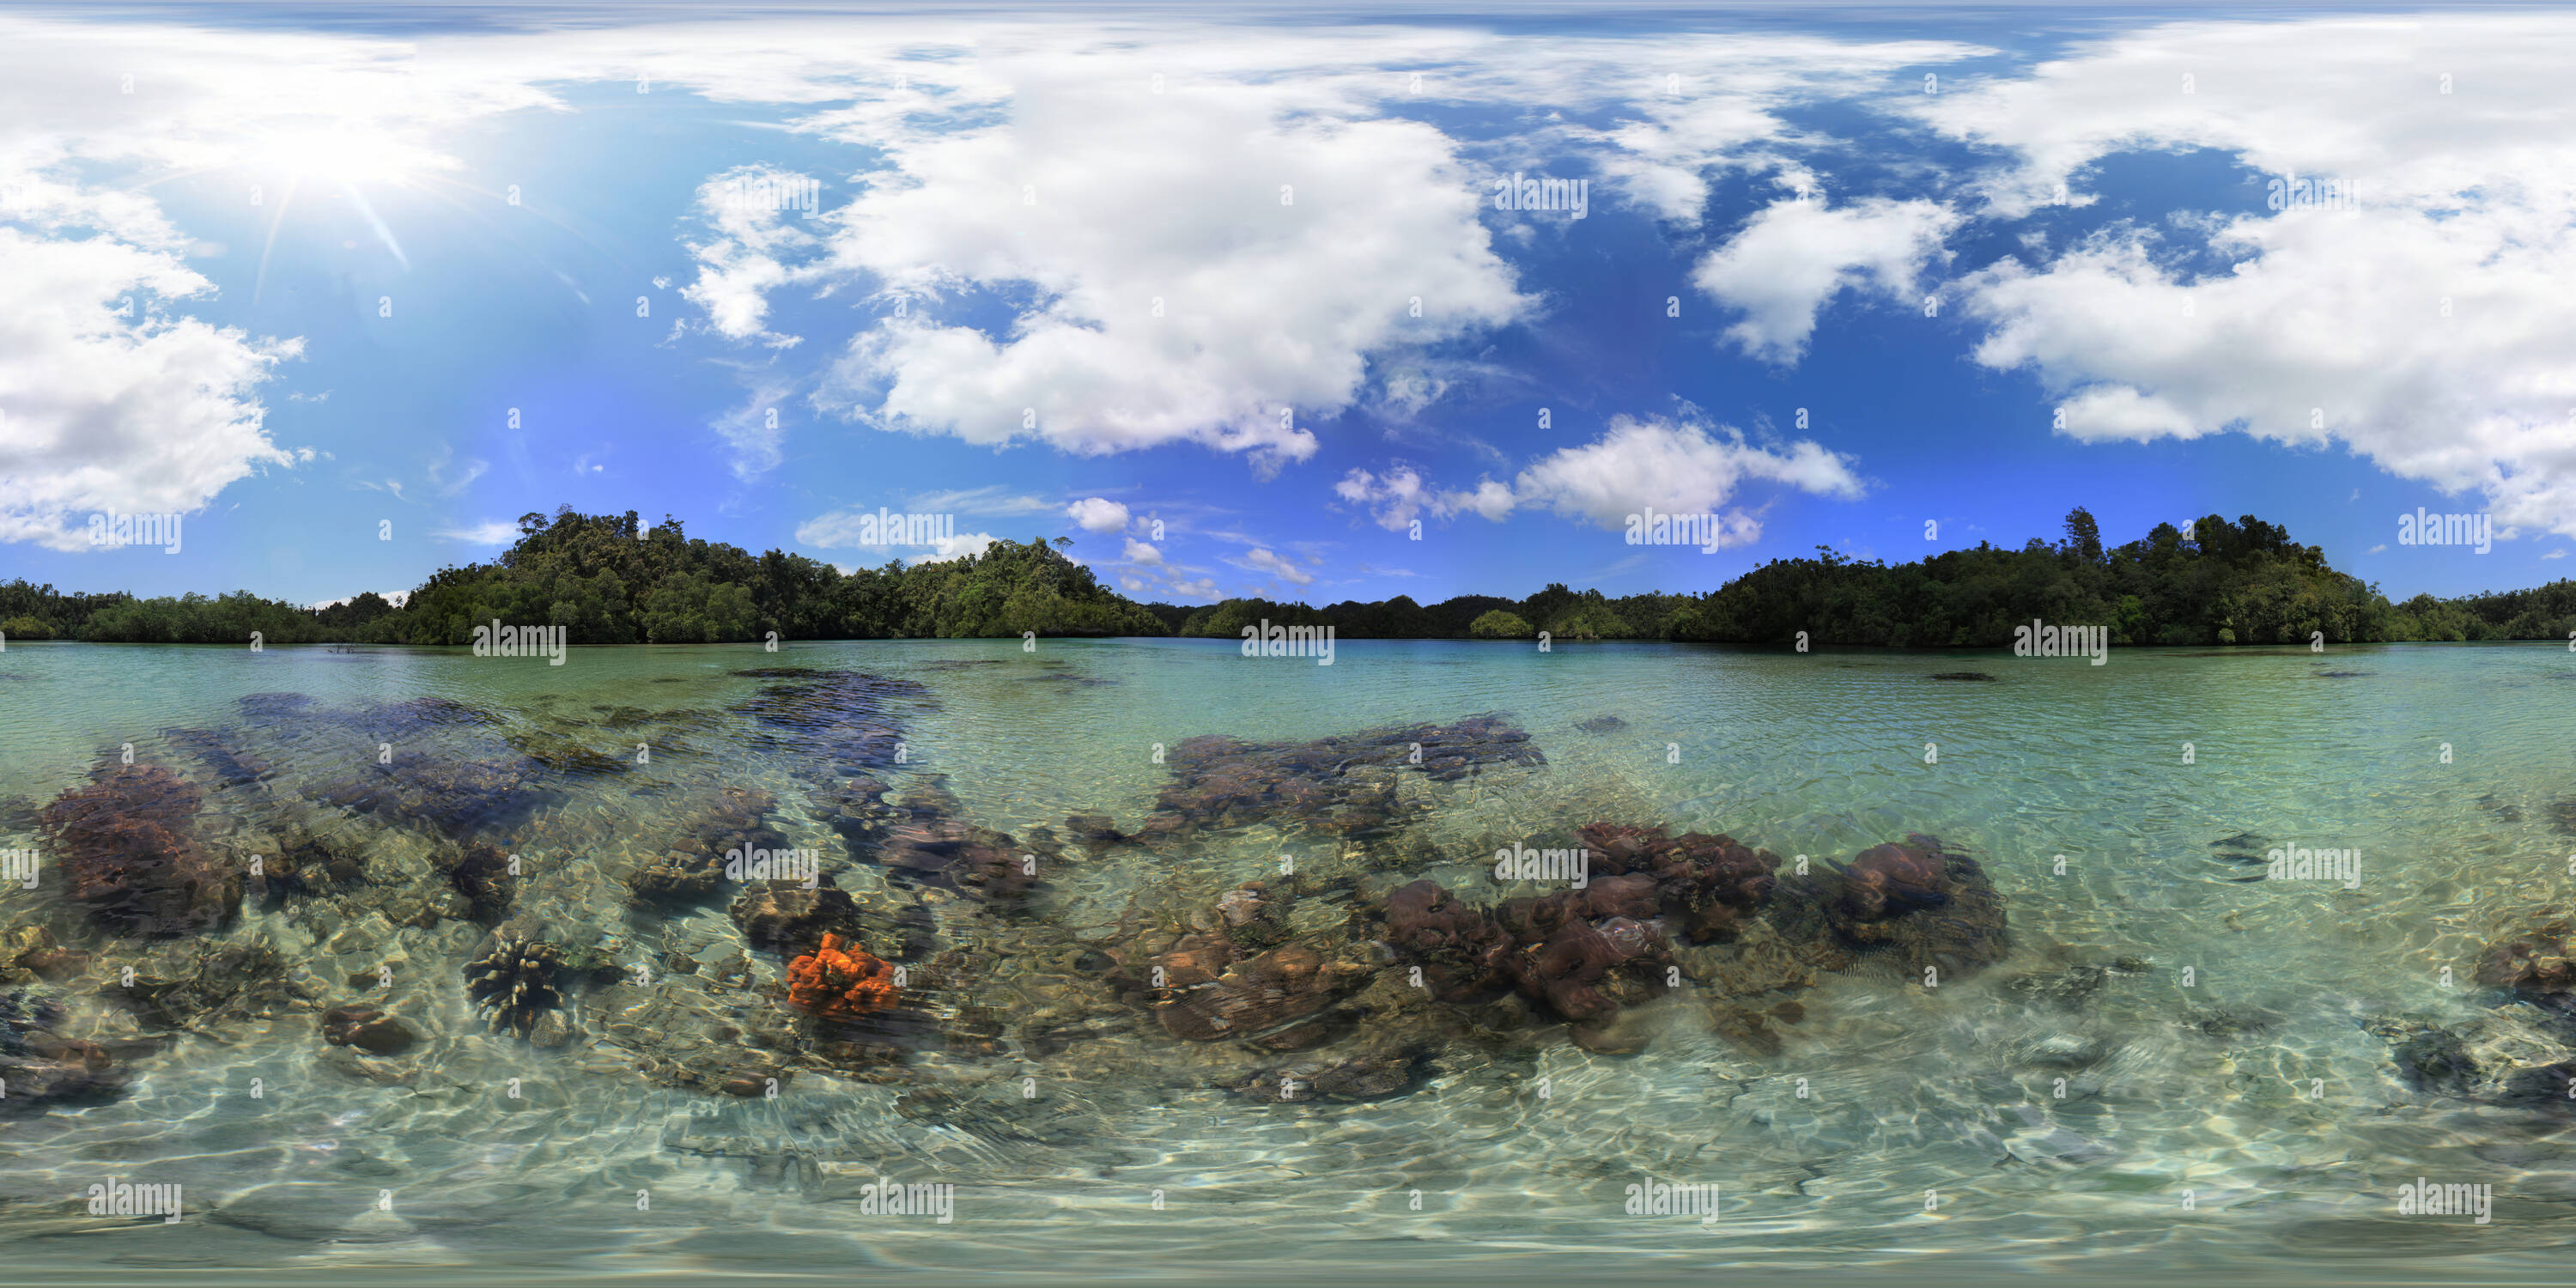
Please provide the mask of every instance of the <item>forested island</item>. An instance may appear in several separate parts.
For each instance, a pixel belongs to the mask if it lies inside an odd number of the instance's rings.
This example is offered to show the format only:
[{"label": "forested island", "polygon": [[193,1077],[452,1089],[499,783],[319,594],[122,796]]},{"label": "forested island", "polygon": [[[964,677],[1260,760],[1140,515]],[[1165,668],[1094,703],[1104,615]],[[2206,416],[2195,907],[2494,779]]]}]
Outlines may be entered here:
[{"label": "forested island", "polygon": [[441,568],[397,605],[372,591],[318,610],[241,593],[150,598],[59,591],[21,579],[0,583],[0,630],[10,640],[239,644],[257,631],[266,643],[464,644],[477,623],[564,626],[570,644],[698,643],[782,640],[1171,635],[1239,639],[1246,624],[1331,625],[1340,639],[1387,638],[1663,640],[1787,646],[1803,631],[1813,646],[2000,647],[2031,620],[2107,626],[2113,645],[2201,646],[2359,642],[2566,639],[2576,630],[2576,581],[2443,600],[2423,594],[2397,605],[2262,519],[2204,517],[2187,533],[2167,523],[2126,544],[2106,548],[2088,511],[2072,510],[2056,543],[2034,536],[2018,550],[1984,543],[1901,564],[1848,558],[1822,546],[1813,557],[1773,560],[1707,593],[1647,593],[1614,598],[1553,583],[1525,599],[1467,595],[1424,606],[1407,597],[1321,606],[1236,598],[1205,606],[1138,603],[1117,594],[1042,536],[951,559],[844,571],[801,555],[688,538],[676,518],[644,530],[637,515],[581,515],[568,508],[522,516],[518,541],[490,562]]}]

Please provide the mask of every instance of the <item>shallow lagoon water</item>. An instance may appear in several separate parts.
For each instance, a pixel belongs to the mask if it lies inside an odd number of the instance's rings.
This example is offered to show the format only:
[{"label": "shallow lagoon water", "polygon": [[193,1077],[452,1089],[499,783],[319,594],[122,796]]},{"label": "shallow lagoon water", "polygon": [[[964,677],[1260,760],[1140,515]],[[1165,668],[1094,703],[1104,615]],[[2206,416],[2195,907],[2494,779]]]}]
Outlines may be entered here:
[{"label": "shallow lagoon water", "polygon": [[[780,1097],[739,1099],[663,1085],[597,1032],[609,1018],[576,989],[584,1036],[542,1051],[477,1024],[457,971],[483,928],[454,921],[357,933],[300,903],[246,906],[241,922],[337,1002],[354,967],[390,961],[396,984],[372,993],[429,1038],[420,1077],[382,1086],[328,1063],[310,1011],[215,1021],[140,1059],[121,1099],[0,1122],[0,1237],[19,1270],[461,1281],[546,1274],[630,1277],[937,1273],[1251,1280],[1806,1272],[1913,1276],[2219,1274],[2292,1280],[2544,1277],[2576,1227],[2576,1115],[2474,1106],[2407,1086],[2374,1017],[2465,1017],[2496,1001],[2468,981],[2480,946],[2576,894],[2576,656],[2554,646],[2113,652],[2107,666],[1997,654],[1771,653],[1670,646],[1342,642],[1334,662],[1243,658],[1226,642],[921,642],[572,649],[564,666],[443,651],[10,646],[0,657],[0,847],[43,846],[31,814],[128,744],[200,785],[210,845],[293,824],[392,856],[426,847],[435,829],[318,799],[380,753],[367,729],[266,718],[251,694],[305,694],[325,714],[429,696],[495,715],[498,725],[405,731],[397,755],[542,733],[623,765],[557,776],[506,839],[530,864],[520,903],[580,922],[614,963],[723,940],[723,904],[671,918],[632,913],[602,893],[692,802],[726,786],[773,791],[772,828],[835,857],[841,842],[805,805],[814,756],[733,709],[761,691],[758,667],[842,669],[921,685],[893,702],[907,745],[890,785],[941,777],[965,820],[1020,836],[1092,812],[1133,828],[1169,775],[1153,752],[1202,733],[1283,742],[1501,710],[1528,732],[1547,764],[1443,784],[1401,838],[1353,848],[1256,825],[1167,854],[1124,848],[1051,860],[1028,915],[1100,939],[1139,901],[1205,902],[1281,860],[1430,877],[1484,900],[1495,838],[1542,840],[1601,819],[1724,833],[1780,853],[1838,858],[1919,831],[1975,853],[2008,902],[2011,956],[1934,988],[1871,964],[1821,981],[1774,1053],[1744,1049],[1675,998],[1643,1054],[1603,1056],[1554,1038],[1532,1060],[1457,1058],[1405,1095],[1353,1104],[1263,1104],[1194,1079],[1177,1043],[1150,1026],[1030,1051],[1011,1024],[1043,1000],[1033,976],[953,981],[944,1014],[994,1014],[1003,1035],[988,1053],[932,1048],[845,1076],[800,1073]],[[77,1196],[108,1176],[182,1183],[189,1208],[179,1223],[88,1216]],[[2279,844],[2359,850],[2359,882],[2268,882],[2235,855]],[[2493,1185],[2494,1220],[2397,1216],[2396,1187],[2418,1177]],[[861,1214],[858,1187],[877,1178],[954,1185],[953,1220]],[[1627,1216],[1624,1187],[1641,1180],[1718,1186],[1716,1218]],[[166,730],[211,729],[257,757],[267,776],[227,784]],[[2051,1005],[2014,983],[2125,958],[2078,1006]],[[144,1031],[114,1004],[88,1005],[75,1037]],[[58,889],[0,893],[11,924],[58,907]],[[858,893],[885,887],[884,870],[843,861],[829,879]]]}]

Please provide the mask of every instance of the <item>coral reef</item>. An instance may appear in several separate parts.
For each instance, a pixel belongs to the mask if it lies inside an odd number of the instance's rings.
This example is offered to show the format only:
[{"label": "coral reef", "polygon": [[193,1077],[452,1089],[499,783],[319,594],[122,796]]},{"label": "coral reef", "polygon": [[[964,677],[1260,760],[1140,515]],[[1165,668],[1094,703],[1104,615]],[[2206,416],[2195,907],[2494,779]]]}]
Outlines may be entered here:
[{"label": "coral reef", "polygon": [[541,1019],[564,1004],[555,979],[563,961],[561,950],[548,943],[496,937],[490,952],[468,964],[465,970],[469,996],[478,1007],[490,1012],[492,1032],[533,1040]]},{"label": "coral reef", "polygon": [[1526,733],[1500,714],[1483,714],[1452,723],[1399,726],[1290,744],[1253,743],[1223,735],[1193,737],[1174,746],[1167,762],[1173,778],[1157,795],[1157,811],[1147,819],[1139,835],[1158,838],[1272,822],[1286,829],[1365,837],[1382,834],[1403,822],[1413,808],[1398,800],[1397,775],[1416,771],[1436,782],[1452,782],[1497,766],[1539,766],[1546,762]]},{"label": "coral reef", "polygon": [[2001,897],[1974,860],[1923,834],[1908,834],[1905,842],[1877,845],[1864,850],[1848,865],[1832,865],[1836,879],[1825,883],[1825,919],[1839,937],[1857,946],[1890,949],[1908,974],[1936,967],[1954,974],[2001,960],[2008,950],[2006,916]]},{"label": "coral reef", "polygon": [[895,713],[897,706],[928,709],[929,691],[916,682],[842,670],[771,666],[734,673],[766,682],[756,695],[731,709],[754,720],[764,730],[755,745],[791,752],[822,764],[830,774],[848,778],[893,766],[904,733]]},{"label": "coral reef", "polygon": [[94,771],[90,785],[67,792],[45,808],[41,815],[59,850],[71,897],[87,907],[93,918],[118,934],[181,935],[205,932],[227,920],[242,899],[243,878],[201,850],[186,832],[200,799],[197,789],[160,766],[123,765]]},{"label": "coral reef", "polygon": [[1728,836],[1691,833],[1669,838],[1662,827],[1597,823],[1579,830],[1598,871],[1615,875],[1640,874],[1652,879],[1656,905],[1696,940],[1733,938],[1743,921],[1769,897],[1776,885],[1773,875],[1781,860],[1769,851],[1748,848]]},{"label": "coral reef", "polygon": [[882,840],[862,854],[868,860],[901,873],[910,880],[973,895],[987,901],[1014,902],[1024,898],[1036,881],[1037,860],[1055,858],[1060,852],[1053,844],[1033,839],[1026,844],[1008,834],[970,824],[958,817],[958,801],[934,778],[907,792],[893,804],[894,821],[886,828]]},{"label": "coral reef", "polygon": [[448,869],[449,886],[466,899],[469,919],[486,927],[496,924],[506,916],[515,897],[515,883],[512,879],[511,858],[494,847],[479,843],[469,843],[458,860]]},{"label": "coral reef", "polygon": [[836,936],[826,932],[814,953],[792,959],[787,968],[787,993],[790,1001],[825,1019],[851,1020],[894,1006],[902,992],[895,982],[896,968],[872,956],[855,942],[841,950]]},{"label": "coral reef", "polygon": [[446,835],[467,836],[507,832],[556,795],[545,786],[542,768],[532,761],[515,757],[461,759],[430,753],[397,754],[391,764],[373,764],[357,774],[324,785],[315,791],[317,798],[360,814],[382,814],[422,824]]},{"label": "coral reef", "polygon": [[725,856],[732,850],[779,850],[786,847],[787,838],[764,822],[777,803],[770,793],[755,789],[725,787],[687,817],[663,846],[661,852],[626,878],[631,900],[641,905],[670,907],[701,903],[714,895],[724,880]]}]

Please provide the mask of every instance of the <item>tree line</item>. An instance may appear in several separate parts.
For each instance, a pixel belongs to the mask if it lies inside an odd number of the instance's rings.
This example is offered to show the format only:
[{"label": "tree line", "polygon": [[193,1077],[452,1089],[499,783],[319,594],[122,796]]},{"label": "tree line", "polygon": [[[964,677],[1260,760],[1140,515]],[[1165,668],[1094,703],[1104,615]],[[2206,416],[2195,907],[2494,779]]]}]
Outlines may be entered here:
[{"label": "tree line", "polygon": [[2075,508],[2056,543],[2034,537],[2017,550],[1985,543],[1900,564],[1853,559],[1821,546],[1813,557],[1773,560],[1703,594],[1646,593],[1615,598],[1554,583],[1523,599],[1468,594],[1425,606],[1406,596],[1322,605],[1239,598],[1204,606],[1135,602],[1113,592],[1046,538],[996,542],[975,556],[843,571],[804,556],[688,538],[676,517],[643,530],[636,515],[583,515],[566,508],[522,516],[515,544],[489,562],[440,568],[398,606],[371,591],[318,611],[239,592],[171,597],[62,593],[21,579],[0,584],[0,628],[9,638],[240,644],[256,631],[269,643],[462,644],[478,623],[564,626],[570,643],[611,644],[813,639],[1172,635],[1236,639],[1249,624],[1332,625],[1338,638],[1634,639],[1789,645],[1803,632],[1812,645],[1987,647],[2009,643],[2016,624],[2103,624],[2118,645],[2305,644],[2317,633],[2330,642],[2567,639],[2576,629],[2576,581],[2444,599],[2421,594],[2398,605],[2256,516],[2201,518],[2187,532],[2165,523],[2130,543],[2106,548],[2091,514]]}]

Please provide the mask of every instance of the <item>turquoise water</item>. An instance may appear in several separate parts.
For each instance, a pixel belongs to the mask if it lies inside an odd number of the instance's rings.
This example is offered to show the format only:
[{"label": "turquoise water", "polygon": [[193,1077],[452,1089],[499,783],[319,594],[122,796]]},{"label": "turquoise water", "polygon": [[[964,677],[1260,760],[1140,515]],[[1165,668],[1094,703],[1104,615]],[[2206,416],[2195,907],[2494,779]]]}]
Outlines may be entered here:
[{"label": "turquoise water", "polygon": [[[950,642],[571,650],[565,665],[444,652],[11,645],[0,656],[0,849],[50,846],[34,812],[125,749],[199,787],[198,842],[225,862],[302,836],[359,857],[365,882],[251,902],[209,942],[269,950],[240,997],[179,1018],[133,1006],[117,972],[148,951],[87,924],[55,879],[0,894],[7,927],[42,924],[95,959],[73,980],[66,1037],[154,1040],[117,1099],[0,1119],[0,1236],[18,1267],[443,1280],[510,1274],[845,1276],[920,1271],[1273,1280],[1833,1271],[1861,1276],[2223,1274],[2279,1279],[2547,1275],[2576,1225],[2566,1114],[2475,1105],[2410,1088],[2369,1023],[2397,1013],[2462,1020],[2494,1002],[2468,982],[2479,948],[2576,891],[2576,656],[2553,646],[2112,653],[2107,666],[1995,654],[1753,653],[1670,646],[1343,642],[1330,668],[1197,641]],[[1652,1040],[1638,1054],[1594,1054],[1538,1022],[1503,1050],[1454,1043],[1402,1094],[1348,1103],[1263,1103],[1231,1087],[1287,1058],[1177,1039],[1098,985],[1139,922],[1181,917],[1282,864],[1341,890],[1299,900],[1298,933],[1330,936],[1379,889],[1421,876],[1492,903],[1491,853],[1600,820],[1723,833],[1783,855],[1838,859],[1918,831],[1976,856],[2006,901],[2009,954],[1930,988],[1875,957],[1818,977],[1772,1051],[1725,1035],[1696,984],[1640,1008]],[[631,907],[620,883],[732,787],[770,793],[767,828],[824,856],[825,879],[919,927],[920,1020],[865,1055],[813,1055],[772,1099],[673,1085],[646,1023],[778,1028],[778,958],[745,949],[722,899],[676,913]],[[1545,757],[1442,782],[1400,775],[1401,825],[1354,839],[1270,819],[1160,847],[1073,845],[1068,814],[1142,827],[1182,740],[1213,733],[1278,744],[1503,711]],[[757,718],[779,666],[898,680],[866,717],[900,729],[905,761],[870,770],[897,794],[944,782],[957,818],[1047,852],[1024,910],[906,880],[833,832],[815,788],[851,776],[812,739]],[[485,926],[436,911],[438,854],[471,833],[523,858],[514,911],[605,968],[568,986],[571,1039],[548,1048],[487,1031],[464,990]],[[347,800],[392,740],[394,756],[516,760],[532,795],[492,817],[438,820]],[[372,1068],[315,1035],[319,1009],[359,999],[400,1016],[422,1047]],[[748,962],[743,985],[673,1011],[616,972],[681,956]],[[2288,844],[2359,851],[2358,882],[2267,882],[2237,854]],[[77,1196],[108,1176],[183,1185],[180,1222],[89,1215]],[[2397,1215],[2396,1187],[2418,1177],[2493,1185],[2493,1222]],[[953,1220],[863,1212],[860,1187],[875,1179],[953,1185]],[[1715,1184],[1715,1218],[1628,1216],[1627,1184]],[[424,697],[484,716],[403,724],[382,711]],[[209,734],[259,771],[227,781],[201,752]],[[2041,986],[2114,962],[2071,1004]]]}]

